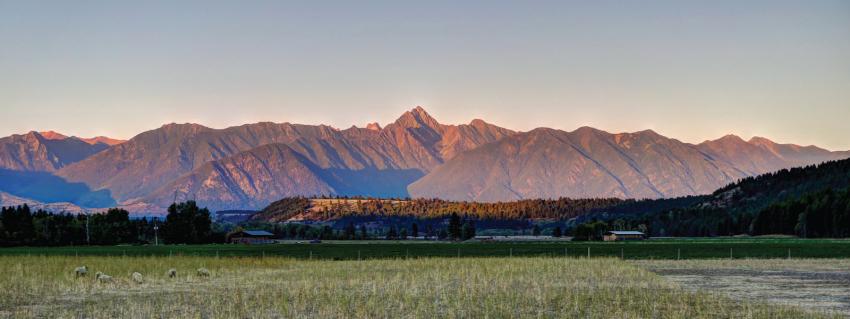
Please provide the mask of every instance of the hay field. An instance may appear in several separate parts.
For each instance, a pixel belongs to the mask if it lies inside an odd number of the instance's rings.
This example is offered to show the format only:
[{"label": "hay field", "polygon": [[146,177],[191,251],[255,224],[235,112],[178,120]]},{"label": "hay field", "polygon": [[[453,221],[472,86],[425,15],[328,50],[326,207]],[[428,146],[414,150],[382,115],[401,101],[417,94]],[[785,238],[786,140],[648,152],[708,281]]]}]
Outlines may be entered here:
[{"label": "hay field", "polygon": [[[613,258],[438,258],[349,261],[303,260],[280,258],[138,257],[17,256],[0,258],[0,317],[103,318],[127,317],[138,318],[422,318],[614,318],[819,318],[825,315],[792,307],[770,305],[754,301],[740,302],[718,295],[686,290],[641,267]],[[115,277],[116,283],[97,284],[92,275],[97,270]],[[88,278],[74,278],[73,268],[86,264],[91,272]],[[130,274],[135,271],[145,274],[144,284],[131,283]],[[196,277],[194,270],[206,266],[213,274],[208,278]],[[177,267],[179,274],[177,279],[167,279],[166,270]]]}]

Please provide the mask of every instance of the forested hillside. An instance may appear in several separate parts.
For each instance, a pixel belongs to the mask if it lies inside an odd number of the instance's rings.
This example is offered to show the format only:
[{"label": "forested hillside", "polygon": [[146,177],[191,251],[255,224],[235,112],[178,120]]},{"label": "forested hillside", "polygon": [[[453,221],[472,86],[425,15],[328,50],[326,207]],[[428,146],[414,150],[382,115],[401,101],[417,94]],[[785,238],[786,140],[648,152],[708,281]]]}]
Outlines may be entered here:
[{"label": "forested hillside", "polygon": [[608,198],[572,199],[568,198],[525,200],[492,203],[447,201],[438,199],[414,199],[410,200],[357,198],[310,199],[299,197],[281,199],[252,217],[253,220],[280,221],[292,219],[327,220],[355,216],[439,218],[448,216],[453,213],[481,220],[489,219],[500,220],[548,219],[567,219],[623,203],[636,201]]},{"label": "forested hillside", "polygon": [[[798,168],[786,169],[754,177],[746,178],[717,190],[711,196],[697,197],[699,201],[677,208],[660,207],[640,212],[612,207],[607,214],[598,213],[584,216],[581,221],[599,220],[608,224],[609,228],[616,228],[613,224],[642,225],[654,236],[705,236],[747,234],[785,234],[806,237],[846,237],[850,228],[847,224],[848,215],[846,197],[846,188],[850,187],[850,160],[841,160]],[[659,200],[663,202],[672,200]]]}]

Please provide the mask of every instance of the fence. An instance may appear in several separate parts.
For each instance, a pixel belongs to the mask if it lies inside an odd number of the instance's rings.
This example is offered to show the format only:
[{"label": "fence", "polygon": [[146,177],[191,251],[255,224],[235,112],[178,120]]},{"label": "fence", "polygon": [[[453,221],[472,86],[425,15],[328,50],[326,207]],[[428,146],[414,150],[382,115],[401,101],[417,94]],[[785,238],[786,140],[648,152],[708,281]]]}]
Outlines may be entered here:
[{"label": "fence", "polygon": [[0,255],[58,255],[143,256],[199,256],[222,257],[285,257],[303,259],[328,259],[357,260],[377,258],[477,257],[523,257],[538,256],[579,258],[612,257],[627,259],[667,259],[770,258],[850,258],[850,240],[797,240],[792,242],[746,242],[692,243],[672,241],[659,243],[647,242],[614,243],[578,242],[549,243],[545,242],[535,243],[414,243],[394,242],[297,244],[253,245],[235,245],[231,244],[188,246],[102,246],[80,247],[17,247],[0,249]]}]

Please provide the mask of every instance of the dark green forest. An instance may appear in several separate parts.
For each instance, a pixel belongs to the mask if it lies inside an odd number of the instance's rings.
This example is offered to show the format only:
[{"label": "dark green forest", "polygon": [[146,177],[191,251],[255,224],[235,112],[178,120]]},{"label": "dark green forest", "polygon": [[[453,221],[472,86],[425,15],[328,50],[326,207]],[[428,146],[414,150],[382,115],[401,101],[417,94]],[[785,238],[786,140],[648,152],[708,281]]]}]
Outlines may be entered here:
[{"label": "dark green forest", "polygon": [[663,207],[668,205],[660,204],[642,211],[627,209],[634,204],[626,203],[615,206],[603,213],[592,213],[580,217],[573,228],[586,232],[588,228],[610,230],[641,226],[652,236],[723,236],[743,234],[759,235],[774,234],[794,235],[807,238],[826,237],[847,237],[850,230],[848,223],[847,189],[850,185],[850,159],[797,168],[787,169],[754,177],[748,177],[719,189],[709,196],[693,197],[687,201],[680,199],[662,199],[656,201],[661,203],[677,201],[688,205],[671,208]]},{"label": "dark green forest", "polygon": [[86,215],[82,214],[56,214],[42,210],[33,211],[26,205],[14,207],[3,207],[0,213],[0,245],[7,246],[18,246],[22,245],[41,246],[82,245],[88,244],[97,245],[111,245],[123,243],[131,243],[144,242],[154,237],[153,223],[145,219],[130,220],[128,211],[117,209],[110,209],[103,213]]},{"label": "dark green forest", "polygon": [[169,214],[163,222],[157,219],[130,219],[127,210],[113,208],[101,213],[85,214],[56,214],[42,210],[31,210],[29,206],[3,207],[0,211],[0,246],[47,246],[92,245],[141,244],[153,243],[158,240],[162,243],[177,244],[194,244],[218,242],[223,241],[224,235],[220,232],[213,232],[208,210],[200,208],[193,201],[171,205],[168,210]]},{"label": "dark green forest", "polygon": [[752,223],[752,231],[753,235],[774,234],[795,234],[801,237],[850,237],[850,188],[837,191],[830,189],[806,195],[798,199],[788,200],[777,204],[773,204],[760,211]]}]

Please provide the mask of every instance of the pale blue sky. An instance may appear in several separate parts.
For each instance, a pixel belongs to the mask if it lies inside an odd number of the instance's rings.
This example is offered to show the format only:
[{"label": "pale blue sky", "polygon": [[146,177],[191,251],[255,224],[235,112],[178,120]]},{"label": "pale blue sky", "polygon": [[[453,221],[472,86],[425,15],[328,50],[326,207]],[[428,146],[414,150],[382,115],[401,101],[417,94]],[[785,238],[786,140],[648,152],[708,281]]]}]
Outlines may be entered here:
[{"label": "pale blue sky", "polygon": [[587,125],[614,132],[648,129],[692,143],[729,134],[766,136],[780,142],[820,145],[832,149],[850,149],[850,1],[326,1],[0,1],[0,135],[49,129],[80,136],[103,135],[126,138],[169,122],[195,122],[217,128],[259,121],[328,124],[343,128],[373,121],[385,124],[415,105],[422,105],[442,123],[465,123],[477,117],[512,129],[527,130],[541,126],[570,130]]}]

